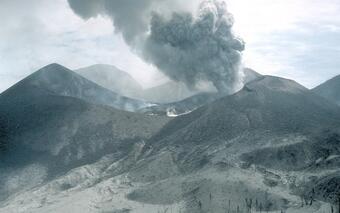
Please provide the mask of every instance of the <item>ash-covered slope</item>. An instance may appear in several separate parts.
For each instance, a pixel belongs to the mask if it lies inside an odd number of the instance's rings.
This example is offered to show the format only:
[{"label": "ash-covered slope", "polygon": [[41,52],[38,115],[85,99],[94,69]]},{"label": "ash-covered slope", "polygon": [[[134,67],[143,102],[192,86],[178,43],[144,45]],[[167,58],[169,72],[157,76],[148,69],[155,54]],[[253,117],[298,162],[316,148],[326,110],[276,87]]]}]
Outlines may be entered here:
[{"label": "ash-covered slope", "polygon": [[171,121],[153,140],[158,141],[166,140],[171,143],[192,144],[207,143],[216,138],[226,139],[235,137],[248,131],[263,130],[280,133],[295,132],[315,131],[322,128],[333,127],[340,124],[339,117],[340,119],[339,109],[336,105],[314,94],[307,89],[293,81],[271,76],[265,76],[257,80],[253,81],[248,84],[239,92],[231,96],[228,96],[201,108],[187,115],[181,116]]},{"label": "ash-covered slope", "polygon": [[[111,159],[122,159],[131,151],[136,143],[142,143],[154,134],[169,120],[165,117],[151,116],[117,110],[106,106],[89,103],[75,98],[57,95],[52,91],[43,90],[39,81],[34,80],[39,73],[23,81],[0,96],[0,120],[4,130],[0,135],[1,148],[0,155],[0,200],[15,193],[48,181],[63,174],[73,168],[94,162],[106,155],[111,155]],[[48,81],[53,86],[55,82]]]},{"label": "ash-covered slope", "polygon": [[128,98],[117,94],[102,87],[66,68],[57,64],[52,64],[43,68],[24,79],[1,94],[0,99],[3,102],[11,102],[15,100],[24,100],[34,98],[40,98],[41,95],[53,95],[78,98],[86,101],[90,103],[105,105],[124,110],[130,111],[134,111],[149,105],[146,102]]},{"label": "ash-covered slope", "polygon": [[158,104],[139,110],[139,112],[152,115],[166,115],[170,117],[175,117],[180,115],[187,114],[200,107],[204,105],[212,102],[216,100],[221,97],[221,95],[217,93],[201,93],[192,96],[180,101],[171,103]]},{"label": "ash-covered slope", "polygon": [[[337,105],[317,95],[293,81],[276,77],[264,76],[262,78],[249,82],[239,93],[220,99],[189,114],[177,117],[164,126],[160,132],[150,139],[148,146],[153,148],[145,150],[146,157],[151,159],[150,162],[156,161],[156,156],[163,155],[167,152],[171,153],[173,166],[181,174],[200,174],[204,171],[210,171],[212,176],[219,176],[222,171],[232,168],[233,172],[239,173],[237,179],[240,180],[247,176],[243,183],[250,181],[249,175],[254,176],[255,181],[246,189],[251,193],[254,182],[259,181],[264,185],[258,190],[257,195],[250,195],[245,192],[240,194],[238,199],[243,199],[247,196],[261,196],[262,191],[267,189],[269,193],[286,192],[307,198],[315,185],[305,180],[324,178],[332,172],[339,173],[339,148],[340,111]],[[205,199],[205,205],[209,205],[209,199],[204,198],[204,193],[215,193],[231,180],[225,179],[225,183],[212,183],[217,185],[215,191],[207,189],[203,192],[194,193],[193,197]],[[136,174],[142,174],[148,179],[149,168],[141,163],[140,167],[148,170],[136,169]],[[328,194],[317,194],[320,200],[325,201],[330,199],[320,199],[335,193],[334,190],[328,190]],[[286,206],[277,201],[272,201],[277,207],[271,206],[272,210]],[[213,212],[223,212],[223,204],[217,204]],[[328,182],[318,186],[326,188]],[[202,185],[196,184],[199,189]],[[179,174],[173,173],[176,177]]]},{"label": "ash-covered slope", "polygon": [[[48,98],[33,99],[21,105],[11,105],[6,111],[0,110],[2,120],[9,120],[9,128],[16,134],[9,134],[12,148],[6,152],[13,154],[2,157],[1,162],[11,163],[18,168],[10,171],[1,166],[2,182],[0,190],[12,196],[0,204],[0,212],[109,212],[182,212],[186,213],[209,212],[219,213],[232,212],[281,212],[322,212],[329,208],[328,204],[314,200],[315,205],[301,207],[301,194],[307,196],[311,189],[308,180],[316,179],[318,198],[327,195],[322,192],[328,189],[326,184],[337,182],[337,174],[330,179],[322,179],[330,172],[338,171],[339,166],[336,155],[338,137],[333,133],[339,126],[339,107],[292,81],[276,77],[264,76],[250,82],[238,93],[221,99],[172,120],[162,117],[123,112],[65,97],[47,96]],[[329,156],[312,164],[313,156]],[[253,200],[253,206],[249,209],[249,199]],[[16,162],[25,162],[19,167]]]},{"label": "ash-covered slope", "polygon": [[[92,141],[96,146],[101,147],[101,141],[108,142],[116,142],[133,139],[144,140],[150,137],[165,123],[170,119],[160,116],[149,116],[141,114],[117,110],[106,106],[92,104],[75,98],[51,95],[43,95],[38,98],[22,99],[20,101],[6,102],[0,101],[0,118],[5,133],[3,138],[7,138],[7,140],[3,139],[7,144],[4,149],[6,153],[14,151],[20,151],[28,149],[34,152],[47,152],[52,155],[57,154],[62,151],[64,146],[74,146],[75,149],[73,154],[69,153],[71,158],[75,158],[79,157],[78,152],[81,152],[81,143],[86,143]],[[80,155],[86,156],[86,152]]]},{"label": "ash-covered slope", "polygon": [[114,66],[102,64],[98,64],[87,67],[75,70],[74,71],[84,77],[94,82],[99,85],[112,91],[118,94],[123,96],[135,98],[140,97],[140,94],[143,89],[141,85],[132,77],[128,73],[121,70]]},{"label": "ash-covered slope", "polygon": [[0,200],[21,190],[32,187],[61,175],[73,168],[94,162],[106,155],[112,155],[114,159],[120,159],[126,156],[131,150],[135,143],[141,143],[157,132],[169,119],[165,117],[146,115],[117,110],[109,106],[125,109],[137,109],[140,102],[119,96],[85,79],[60,65],[52,64],[38,71],[15,85],[0,95]]},{"label": "ash-covered slope", "polygon": [[313,89],[311,90],[314,92],[319,95],[328,99],[340,105],[340,75],[337,76],[329,80]]}]

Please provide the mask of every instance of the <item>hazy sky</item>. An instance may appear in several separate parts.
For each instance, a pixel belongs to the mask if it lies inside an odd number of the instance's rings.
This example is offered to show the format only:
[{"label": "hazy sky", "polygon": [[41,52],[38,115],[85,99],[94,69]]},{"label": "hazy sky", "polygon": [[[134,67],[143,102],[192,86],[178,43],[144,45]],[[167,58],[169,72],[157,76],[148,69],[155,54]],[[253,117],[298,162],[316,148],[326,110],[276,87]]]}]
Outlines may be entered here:
[{"label": "hazy sky", "polygon": [[[146,64],[133,53],[132,53],[119,34],[115,34],[115,30],[109,18],[100,16],[85,21],[73,13],[66,0],[55,0],[51,1],[41,0],[0,0],[0,91],[4,90],[19,80],[43,66],[55,62],[59,63],[71,69],[82,67],[98,63],[112,64],[130,73],[145,86],[156,84],[164,77],[150,65]],[[265,74],[277,75],[293,79],[308,87],[312,87],[340,73],[340,0],[227,0],[229,11],[234,14],[235,22],[234,31],[246,41],[246,48],[243,58],[245,65]]]}]

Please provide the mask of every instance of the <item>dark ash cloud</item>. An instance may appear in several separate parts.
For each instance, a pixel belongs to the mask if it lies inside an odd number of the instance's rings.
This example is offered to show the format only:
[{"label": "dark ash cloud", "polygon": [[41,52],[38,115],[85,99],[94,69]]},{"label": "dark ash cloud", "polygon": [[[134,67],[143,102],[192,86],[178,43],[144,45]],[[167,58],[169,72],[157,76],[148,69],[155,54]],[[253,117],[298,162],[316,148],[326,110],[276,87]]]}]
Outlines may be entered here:
[{"label": "dark ash cloud", "polygon": [[125,40],[130,44],[134,41],[138,39],[139,36],[145,33],[148,29],[148,21],[150,14],[151,10],[151,6],[156,0],[93,0],[68,0],[69,4],[73,11],[81,17],[87,19],[101,15],[109,16],[112,20],[114,24],[115,30],[123,34]]},{"label": "dark ash cloud", "polygon": [[233,23],[233,19],[230,13],[227,12],[224,2],[210,1],[204,1],[200,6],[198,18],[188,13],[184,14],[174,13],[171,19],[167,20],[158,14],[154,14],[151,20],[151,32],[146,41],[144,52],[145,58],[154,64],[168,76],[173,80],[185,82],[190,87],[194,87],[199,81],[204,80],[211,81],[219,91],[228,92],[232,91],[239,79],[239,74],[241,57],[241,53],[244,49],[244,44],[242,40],[234,36],[231,30]]},{"label": "dark ash cloud", "polygon": [[[141,0],[137,1],[133,0],[68,0],[71,7],[76,13],[85,19],[99,15],[105,15],[110,17],[114,24],[116,31],[122,33],[127,43],[139,53],[147,61],[155,65],[161,71],[170,78],[176,81],[184,82],[189,88],[194,88],[197,83],[201,81],[211,81],[219,91],[229,93],[233,91],[240,78],[241,53],[244,49],[244,42],[235,36],[232,31],[233,21],[232,15],[227,11],[225,2],[217,0],[205,0],[200,4],[197,14],[193,13],[183,12],[180,7],[174,7],[174,1],[166,0]],[[167,6],[172,8],[172,15],[167,16],[158,8]]]}]

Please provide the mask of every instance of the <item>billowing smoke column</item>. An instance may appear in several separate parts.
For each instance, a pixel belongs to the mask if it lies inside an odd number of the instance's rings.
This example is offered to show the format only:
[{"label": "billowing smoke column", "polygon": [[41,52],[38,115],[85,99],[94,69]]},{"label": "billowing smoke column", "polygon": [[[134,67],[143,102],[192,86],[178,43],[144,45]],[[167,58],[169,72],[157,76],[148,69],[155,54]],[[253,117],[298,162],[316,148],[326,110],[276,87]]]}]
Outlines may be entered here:
[{"label": "billowing smoke column", "polygon": [[[106,15],[112,18],[116,31],[121,32],[124,37],[126,42],[139,53],[147,61],[155,65],[161,71],[170,78],[176,81],[184,82],[189,88],[194,88],[197,83],[201,81],[211,81],[219,91],[228,93],[232,92],[235,87],[239,82],[240,74],[241,53],[244,49],[244,42],[235,36],[232,31],[233,21],[232,15],[227,11],[225,2],[218,0],[206,0],[201,3],[197,14],[188,13],[181,10],[181,4],[174,0],[69,0],[70,7],[78,14],[84,18],[89,18],[99,14]],[[171,16],[164,15],[160,7],[168,8],[171,7],[173,11]]]},{"label": "billowing smoke column", "polygon": [[212,82],[219,91],[229,91],[234,88],[234,84],[238,82],[239,74],[239,68],[241,56],[240,52],[244,49],[244,45],[242,41],[234,36],[231,30],[233,23],[233,18],[227,11],[224,2],[210,1],[204,1],[200,7],[198,17],[194,17],[190,14],[182,14],[174,13],[169,21],[157,14],[153,15],[151,21],[151,32],[146,42],[144,52],[144,56],[173,80],[185,82],[188,86],[193,87],[199,80],[207,80]]}]

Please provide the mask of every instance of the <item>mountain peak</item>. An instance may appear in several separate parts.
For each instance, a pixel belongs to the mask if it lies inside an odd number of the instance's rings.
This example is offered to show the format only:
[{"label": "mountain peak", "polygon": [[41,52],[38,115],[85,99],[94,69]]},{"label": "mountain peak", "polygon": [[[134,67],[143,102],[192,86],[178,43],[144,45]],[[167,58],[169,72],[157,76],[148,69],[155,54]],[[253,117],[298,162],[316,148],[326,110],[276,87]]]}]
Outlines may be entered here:
[{"label": "mountain peak", "polygon": [[54,87],[63,87],[65,83],[60,82],[65,82],[69,79],[71,79],[72,71],[61,65],[56,63],[52,63],[42,68],[25,78],[20,81],[5,91],[1,95],[1,97],[30,97],[44,95],[53,93]]},{"label": "mountain peak", "polygon": [[15,99],[19,100],[23,99],[40,98],[43,96],[63,96],[77,98],[91,103],[110,106],[119,109],[130,111],[134,111],[147,105],[144,101],[136,100],[121,96],[114,92],[102,87],[61,65],[55,63],[46,66],[19,82],[0,95],[4,99],[12,100]]},{"label": "mountain peak", "polygon": [[258,91],[266,89],[266,90],[279,91],[291,93],[300,93],[308,91],[309,90],[296,82],[292,80],[271,76],[262,76],[251,82],[245,85],[245,89],[253,91],[254,90]]},{"label": "mountain peak", "polygon": [[141,85],[128,73],[112,65],[102,64],[97,64],[91,66],[78,69],[74,71],[84,77],[92,81],[101,86],[121,95],[134,98],[139,98],[139,94],[143,89]]},{"label": "mountain peak", "polygon": [[243,71],[244,73],[243,82],[246,84],[261,77],[262,77],[262,75],[254,70],[250,68],[244,68]]},{"label": "mountain peak", "polygon": [[[76,75],[76,73],[61,65],[56,63],[53,63],[43,67],[31,75],[32,78],[40,78],[41,76],[42,75],[48,75],[49,78],[54,77],[60,76],[61,77],[71,76],[72,74]],[[46,77],[48,76],[44,76]]]},{"label": "mountain peak", "polygon": [[67,68],[57,63],[52,63],[50,64],[49,64],[41,68],[42,69],[48,69],[55,68],[53,69],[57,68],[61,69],[65,69]]},{"label": "mountain peak", "polygon": [[37,71],[35,73],[47,72],[51,72],[66,71],[70,71],[69,69],[57,63],[53,63],[48,65],[47,65],[41,68]]},{"label": "mountain peak", "polygon": [[340,75],[338,75],[336,76],[322,84],[313,89],[312,91],[321,96],[340,105]]}]

